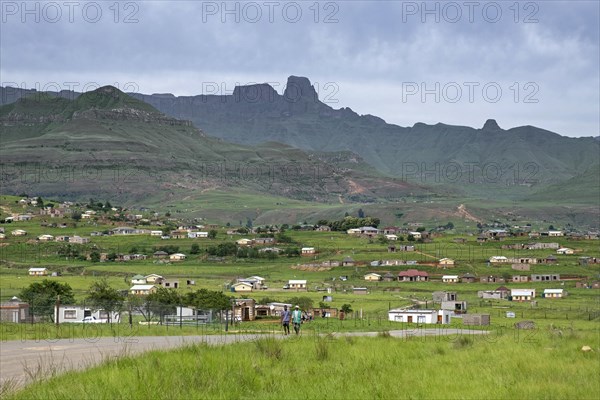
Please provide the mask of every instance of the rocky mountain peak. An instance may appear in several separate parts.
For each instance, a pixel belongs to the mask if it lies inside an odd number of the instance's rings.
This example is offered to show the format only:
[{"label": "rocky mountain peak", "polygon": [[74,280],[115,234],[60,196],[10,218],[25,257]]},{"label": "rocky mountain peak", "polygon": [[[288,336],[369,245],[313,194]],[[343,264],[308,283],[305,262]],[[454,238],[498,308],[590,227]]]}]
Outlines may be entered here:
[{"label": "rocky mountain peak", "polygon": [[318,95],[314,87],[311,83],[309,79],[305,77],[290,76],[287,81],[286,88],[284,94],[286,101],[291,102],[305,101],[314,102],[318,102]]},{"label": "rocky mountain peak", "polygon": [[493,131],[498,131],[502,130],[499,126],[495,119],[488,119],[485,123],[482,129],[482,130]]},{"label": "rocky mountain peak", "polygon": [[261,84],[257,84],[241,86],[235,86],[233,93],[233,97],[236,102],[244,102],[257,103],[268,102],[272,103],[279,95],[273,87],[266,83]]}]

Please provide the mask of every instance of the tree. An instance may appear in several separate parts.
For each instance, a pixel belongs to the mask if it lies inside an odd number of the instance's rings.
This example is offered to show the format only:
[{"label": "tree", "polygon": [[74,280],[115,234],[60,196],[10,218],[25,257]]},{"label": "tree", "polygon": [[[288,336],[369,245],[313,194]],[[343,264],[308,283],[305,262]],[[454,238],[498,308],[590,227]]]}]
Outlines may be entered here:
[{"label": "tree", "polygon": [[288,257],[300,256],[300,249],[298,248],[287,248],[284,250],[284,254]]},{"label": "tree", "polygon": [[229,242],[224,242],[226,243],[221,243],[216,246],[212,246],[208,247],[207,251],[209,255],[217,256],[222,257],[231,255],[235,255],[237,252],[237,244]]},{"label": "tree", "polygon": [[341,311],[345,313],[343,314],[348,314],[352,312],[353,310],[350,304],[343,304],[341,308]]},{"label": "tree", "polygon": [[57,296],[60,296],[60,302],[63,304],[72,304],[75,302],[72,288],[66,283],[61,283],[51,280],[45,279],[41,282],[37,282],[33,283],[19,293],[19,297],[30,305],[31,314],[39,316],[48,317],[54,321],[54,307],[57,300]]},{"label": "tree", "polygon": [[548,230],[555,230],[555,227],[552,225],[551,224],[548,228]]},{"label": "tree", "polygon": [[269,303],[278,302],[278,300],[274,298],[268,297],[264,297],[258,300],[257,299],[257,304],[262,305],[266,305]]},{"label": "tree", "polygon": [[287,303],[291,303],[293,308],[295,305],[299,305],[300,308],[305,311],[310,309],[313,305],[313,301],[308,297],[292,297],[285,302]]},{"label": "tree", "polygon": [[221,311],[227,309],[231,306],[231,297],[226,296],[222,292],[212,291],[205,289],[196,290],[198,291],[186,293],[183,298],[184,303],[197,309],[201,309],[205,310],[212,309]]},{"label": "tree", "polygon": [[57,253],[59,256],[63,256],[69,258],[74,258],[78,256],[79,255],[79,251],[77,247],[73,245],[69,244],[64,244],[66,245],[62,245],[58,248]]},{"label": "tree", "polygon": [[292,237],[283,233],[279,233],[275,235],[275,237],[276,241],[280,243],[292,243],[293,241]]},{"label": "tree", "polygon": [[108,315],[108,319],[112,324],[111,317],[112,313],[121,309],[122,308],[124,299],[119,292],[119,291],[111,287],[106,278],[101,279],[93,282],[88,290],[88,295],[87,300],[94,308],[106,311]]},{"label": "tree", "polygon": [[197,243],[193,243],[190,250],[190,254],[199,254],[200,252],[200,247]]},{"label": "tree", "polygon": [[365,216],[365,214],[363,210],[361,209],[363,208],[359,208],[358,212],[357,214],[359,218],[364,218]]},{"label": "tree", "polygon": [[44,205],[44,203],[42,198],[38,196],[36,200],[37,202],[37,204],[41,209]]},{"label": "tree", "polygon": [[77,221],[81,220],[82,216],[81,212],[76,211],[72,213],[72,219],[76,221]]},{"label": "tree", "polygon": [[149,303],[144,296],[128,294],[127,299],[127,303],[129,310],[129,316],[130,326],[132,323],[132,312],[135,312],[141,314],[145,321],[151,321],[153,316],[154,315]]},{"label": "tree", "polygon": [[217,231],[213,229],[208,232],[208,238],[211,239],[215,239],[217,235],[218,232]]},{"label": "tree", "polygon": [[159,287],[156,292],[149,294],[146,299],[148,304],[148,309],[154,314],[164,315],[167,314],[174,314],[176,311],[176,307],[182,304],[182,296],[175,289]]},{"label": "tree", "polygon": [[101,257],[99,252],[97,251],[92,251],[90,254],[90,260],[93,262],[99,262]]},{"label": "tree", "polygon": [[160,287],[158,287],[156,292],[149,294],[146,298],[150,301],[159,303],[163,305],[167,305],[176,306],[181,305],[182,299],[181,295],[175,289]]}]

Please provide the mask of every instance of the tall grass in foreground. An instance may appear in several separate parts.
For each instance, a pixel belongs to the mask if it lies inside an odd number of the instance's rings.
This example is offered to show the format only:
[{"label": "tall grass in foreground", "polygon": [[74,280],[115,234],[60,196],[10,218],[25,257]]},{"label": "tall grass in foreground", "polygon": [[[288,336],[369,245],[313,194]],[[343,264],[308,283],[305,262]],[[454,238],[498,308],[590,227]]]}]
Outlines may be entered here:
[{"label": "tall grass in foreground", "polygon": [[[533,399],[542,398],[565,399],[597,399],[600,395],[600,355],[597,330],[586,330],[573,335],[551,331],[532,340],[516,339],[514,335],[458,337],[395,338],[385,335],[369,338],[361,337],[307,336],[282,340],[271,338],[226,346],[215,347],[196,345],[173,351],[155,351],[136,358],[129,357],[108,361],[98,367],[79,373],[73,372],[31,385],[7,398],[14,399],[206,399],[220,398],[251,399],[360,399],[365,398],[410,399]],[[593,346],[594,351],[585,353],[580,350],[583,345]]]}]

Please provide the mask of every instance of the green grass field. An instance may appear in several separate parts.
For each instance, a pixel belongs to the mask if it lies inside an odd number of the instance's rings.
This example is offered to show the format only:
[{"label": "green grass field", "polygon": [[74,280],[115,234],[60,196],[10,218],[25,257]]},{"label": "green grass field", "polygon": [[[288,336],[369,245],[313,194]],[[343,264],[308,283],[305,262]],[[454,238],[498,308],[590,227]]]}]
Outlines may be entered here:
[{"label": "green grass field", "polygon": [[[600,278],[600,265],[580,266],[579,256],[600,257],[598,240],[571,241],[563,237],[540,240],[575,249],[575,255],[556,255],[558,263],[532,265],[530,272],[513,271],[509,265],[489,266],[487,261],[492,255],[546,257],[555,250],[503,250],[502,245],[535,241],[521,236],[498,242],[476,243],[476,236],[449,232],[430,243],[414,243],[416,252],[389,253],[386,243],[336,232],[286,231],[294,243],[277,246],[315,247],[318,253],[312,257],[285,257],[254,259],[227,257],[222,262],[212,261],[205,252],[208,247],[254,235],[227,235],[225,227],[218,229],[217,239],[161,239],[147,235],[91,237],[91,244],[77,246],[81,254],[91,251],[152,254],[157,246],[174,245],[189,256],[184,262],[162,263],[152,259],[126,262],[94,262],[57,255],[61,243],[40,243],[34,239],[40,234],[89,236],[92,231],[103,231],[121,225],[82,221],[73,226],[69,219],[48,222],[69,222],[68,228],[42,227],[38,219],[3,225],[8,236],[0,244],[0,300],[6,301],[40,278],[27,276],[27,268],[43,266],[62,275],[46,278],[70,284],[78,303],[84,303],[89,286],[96,280],[105,277],[114,289],[128,290],[132,275],[154,273],[180,281],[180,294],[203,288],[224,292],[231,297],[284,301],[297,296],[307,296],[316,307],[325,295],[333,297],[328,306],[339,308],[349,303],[353,310],[345,320],[318,318],[303,326],[303,339],[282,342],[271,339],[281,331],[277,319],[267,318],[230,325],[225,333],[225,323],[193,326],[140,325],[141,316],[134,316],[131,327],[125,310],[121,322],[112,325],[52,324],[0,324],[0,340],[51,340],[64,338],[264,333],[265,340],[216,348],[196,346],[166,353],[155,352],[136,358],[123,358],[83,372],[73,372],[31,385],[7,398],[365,398],[598,398],[600,297],[599,291],[574,287],[578,279],[591,281]],[[485,337],[408,339],[386,338],[386,330],[423,328],[416,325],[387,322],[387,310],[416,304],[433,309],[432,291],[451,291],[468,304],[468,313],[485,313],[491,315],[490,335]],[[509,277],[514,274],[557,273],[573,279],[558,282],[442,284],[441,275],[461,275],[468,272],[480,277],[490,275]],[[501,300],[482,301],[476,292],[500,287],[537,289],[536,305]],[[366,282],[363,276],[369,272],[397,274],[410,267],[430,273],[430,283]],[[245,293],[226,292],[226,285],[253,274],[265,278],[269,289]],[[342,260],[349,255],[358,265],[329,268],[305,268],[302,264]],[[360,331],[382,332],[378,338],[334,338],[320,335]],[[307,279],[309,291],[300,293],[281,288],[290,279]],[[539,297],[544,288],[565,288],[570,295],[562,299],[547,299]],[[373,260],[415,260],[420,265],[370,266]],[[223,212],[242,203],[224,195],[215,197],[213,207],[221,203]],[[3,213],[23,211],[14,201],[20,198],[2,196]],[[525,320],[535,321],[537,330],[515,331],[514,323]],[[437,268],[434,263],[443,256],[457,261],[454,268]],[[196,206],[196,198],[175,206],[183,211]],[[368,295],[352,294],[353,286],[368,287]],[[15,228],[29,231],[25,238],[9,235]],[[454,318],[448,327],[463,328],[461,318]],[[261,205],[250,197],[243,200],[252,208]],[[281,213],[303,205],[287,200],[291,208],[283,207]],[[199,244],[200,254],[190,254],[192,244]],[[590,345],[594,353],[581,353],[581,346]],[[452,242],[457,237],[466,238],[465,245]],[[515,313],[516,318],[507,318],[507,311]],[[195,281],[195,285],[186,285],[188,279]],[[158,372],[162,379],[151,379]]]},{"label": "green grass field", "polygon": [[109,361],[83,372],[72,372],[33,384],[21,391],[4,397],[10,399],[91,398],[102,399],[126,398],[133,399],[215,398],[266,399],[347,399],[370,398],[393,399],[482,399],[546,398],[561,399],[596,399],[600,394],[600,351],[584,353],[580,350],[583,345],[597,345],[597,330],[589,329],[576,331],[554,327],[543,329],[535,335],[519,336],[508,333],[486,336],[465,335],[448,337],[406,338],[392,338],[383,333],[376,338],[313,336],[306,334],[301,338],[282,341],[269,337],[252,342],[218,347],[198,345],[167,352],[155,351],[139,357],[126,357]]}]

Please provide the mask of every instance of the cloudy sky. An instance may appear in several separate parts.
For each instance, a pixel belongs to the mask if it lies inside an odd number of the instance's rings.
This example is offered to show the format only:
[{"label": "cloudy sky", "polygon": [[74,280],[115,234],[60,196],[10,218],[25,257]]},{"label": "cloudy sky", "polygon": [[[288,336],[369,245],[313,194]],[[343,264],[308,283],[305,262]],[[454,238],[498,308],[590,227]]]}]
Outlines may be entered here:
[{"label": "cloudy sky", "polygon": [[374,114],[400,126],[411,126],[417,122],[454,124],[481,127],[487,118],[495,118],[503,128],[532,124],[568,136],[598,136],[600,129],[599,3],[595,1],[482,2],[316,1],[203,2],[185,1],[27,2],[2,0],[0,32],[0,84],[50,90],[74,88],[79,91],[111,83],[127,91],[192,95],[210,92],[231,93],[235,85],[269,81],[281,94],[289,75],[307,76],[315,85],[322,100],[335,108],[348,107],[361,114]]}]

